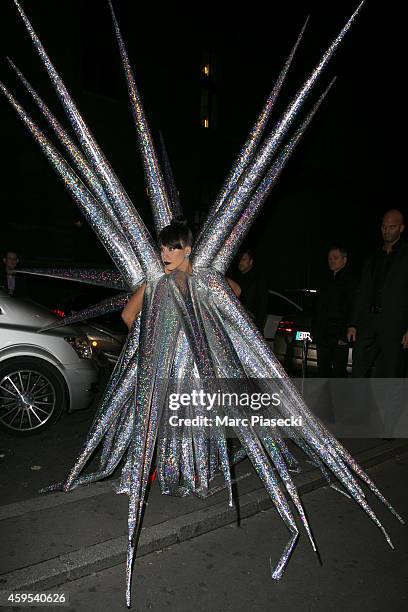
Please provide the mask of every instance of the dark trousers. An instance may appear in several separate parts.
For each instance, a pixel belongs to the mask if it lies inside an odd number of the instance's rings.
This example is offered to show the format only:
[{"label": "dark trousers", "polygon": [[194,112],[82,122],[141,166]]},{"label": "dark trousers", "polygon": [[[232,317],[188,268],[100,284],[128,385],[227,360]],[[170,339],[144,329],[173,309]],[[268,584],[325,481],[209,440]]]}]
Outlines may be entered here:
[{"label": "dark trousers", "polygon": [[404,331],[393,331],[383,320],[379,313],[367,313],[367,316],[363,324],[358,327],[355,345],[353,349],[353,359],[352,376],[361,378],[373,375],[378,378],[398,378],[406,376],[406,370],[407,350],[402,349],[401,342]]},{"label": "dark trousers", "polygon": [[334,339],[325,343],[321,342],[317,342],[317,354],[318,376],[321,378],[342,378],[347,377],[347,369],[348,353],[349,349],[348,345],[343,346],[338,344],[338,341]]}]

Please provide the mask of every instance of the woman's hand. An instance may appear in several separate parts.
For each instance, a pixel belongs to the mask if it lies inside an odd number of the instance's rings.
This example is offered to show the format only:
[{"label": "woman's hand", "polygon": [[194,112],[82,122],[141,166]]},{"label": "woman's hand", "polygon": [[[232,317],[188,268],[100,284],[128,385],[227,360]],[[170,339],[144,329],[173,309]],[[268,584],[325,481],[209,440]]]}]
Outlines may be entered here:
[{"label": "woman's hand", "polygon": [[127,304],[122,312],[121,316],[123,320],[127,326],[130,331],[133,323],[141,311],[143,303],[144,294],[146,286],[145,282],[144,284],[140,286],[136,292],[132,295]]}]

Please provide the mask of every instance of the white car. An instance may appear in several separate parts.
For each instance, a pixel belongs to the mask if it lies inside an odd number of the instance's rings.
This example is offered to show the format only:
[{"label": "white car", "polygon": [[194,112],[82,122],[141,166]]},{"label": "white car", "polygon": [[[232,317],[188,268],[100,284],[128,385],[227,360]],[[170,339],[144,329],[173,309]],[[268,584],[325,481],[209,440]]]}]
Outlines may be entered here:
[{"label": "white car", "polygon": [[0,425],[10,433],[21,434],[30,434],[35,433],[56,422],[64,410],[71,411],[86,408],[93,399],[98,377],[98,369],[93,359],[91,342],[78,326],[63,327],[41,333],[41,328],[57,320],[56,316],[40,306],[15,298],[0,289]]}]

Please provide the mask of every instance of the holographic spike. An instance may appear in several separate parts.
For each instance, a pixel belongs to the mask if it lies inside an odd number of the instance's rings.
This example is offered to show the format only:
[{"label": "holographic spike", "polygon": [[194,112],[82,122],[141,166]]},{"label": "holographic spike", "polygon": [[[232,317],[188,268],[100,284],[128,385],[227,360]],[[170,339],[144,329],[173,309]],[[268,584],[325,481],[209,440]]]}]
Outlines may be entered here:
[{"label": "holographic spike", "polygon": [[105,299],[95,304],[73,314],[56,321],[54,324],[48,324],[39,330],[39,334],[48,331],[68,325],[72,325],[86,320],[104,315],[113,312],[115,312],[124,308],[131,294],[127,293],[113,296]]},{"label": "holographic spike", "polygon": [[123,65],[136,129],[139,146],[141,153],[156,230],[157,234],[166,226],[169,225],[172,218],[172,210],[169,195],[166,190],[166,186],[156,153],[154,145],[134,76],[129,60],[126,49],[113,8],[111,1],[109,0],[109,4],[116,36]]},{"label": "holographic spike", "polygon": [[[171,365],[171,356],[175,348],[175,343],[170,339],[178,336],[179,321],[172,303],[167,300],[168,279],[167,275],[154,282],[145,296],[144,307],[142,311],[139,341],[139,358],[138,363],[136,404],[134,414],[134,430],[130,450],[130,460],[131,464],[129,488],[128,537],[129,544],[127,561],[126,582],[126,598],[130,606],[131,578],[134,548],[141,525],[141,519],[148,475],[150,468],[160,415],[160,400],[164,401],[162,394],[162,383],[167,380]],[[167,301],[169,306],[167,313],[160,306]],[[166,346],[160,341],[164,336],[167,340]]]},{"label": "holographic spike", "polygon": [[[30,94],[34,101],[64,147],[77,169],[96,198],[104,204],[105,212],[109,205],[109,201],[98,180],[86,159],[73,140],[28,81],[10,58],[6,58],[22,83]],[[111,209],[108,214],[111,214]]]},{"label": "holographic spike", "polygon": [[235,187],[230,193],[224,203],[221,213],[209,223],[195,245],[193,261],[195,266],[203,268],[209,266],[224,242],[251,194],[273,158],[301,108],[321,74],[353,23],[365,1],[363,0],[336,38],[324,54],[316,67],[292,100],[288,107],[263,143],[260,147],[253,160],[239,179]]},{"label": "holographic spike", "polygon": [[[238,300],[232,292],[224,277],[215,272],[205,271],[207,285],[212,288],[215,303],[221,314],[235,329],[234,344],[240,356],[255,350],[260,368],[255,375],[266,379],[273,376],[281,379],[280,383],[281,401],[279,406],[281,414],[284,418],[297,415],[302,417],[302,437],[311,448],[323,461],[335,475],[346,489],[383,533],[388,543],[392,547],[391,541],[386,531],[368,504],[361,488],[343,461],[343,457],[350,462],[352,469],[370,485],[371,481],[368,477],[342,446],[326,428],[317,420],[307,408],[297,390],[285,373],[278,364],[271,350]],[[386,504],[399,520],[400,517],[385,499]],[[294,442],[299,434],[294,432]],[[246,443],[244,448],[248,451]]]},{"label": "holographic spike", "polygon": [[178,190],[177,190],[171,165],[164,139],[162,133],[163,132],[159,132],[160,142],[160,154],[165,179],[168,193],[170,198],[173,218],[182,215],[182,210],[179,198]]},{"label": "holographic spike", "polygon": [[[205,497],[220,488],[210,489],[209,485],[217,470],[221,471],[231,496],[231,478],[224,430],[220,428],[208,434],[204,427],[184,427],[179,436],[167,430],[169,382],[179,390],[187,380],[189,388],[210,389],[228,380],[241,381],[246,388],[272,393],[279,391],[279,406],[265,407],[266,417],[301,418],[300,429],[287,425],[278,429],[244,424],[243,416],[249,416],[241,404],[223,405],[222,410],[236,422],[234,429],[242,447],[232,460],[247,454],[291,536],[271,577],[280,579],[299,536],[297,525],[278,478],[278,474],[291,498],[314,548],[314,540],[295,485],[289,472],[291,467],[296,469],[296,461],[283,440],[284,435],[310,458],[332,486],[331,474],[344,488],[343,493],[354,499],[383,533],[392,547],[389,536],[368,503],[358,476],[398,519],[403,521],[365,473],[336,439],[312,414],[222,275],[209,266],[224,269],[325,95],[326,91],[289,141],[281,147],[303,102],[361,7],[356,11],[264,142],[256,151],[266,119],[262,114],[229,177],[231,182],[199,240],[192,274],[177,270],[165,276],[149,236],[85,124],[19,5],[15,1],[65,107],[101,185],[112,204],[114,213],[120,221],[121,233],[68,165],[3,85],[3,91],[70,190],[114,260],[127,286],[135,290],[135,254],[139,257],[147,278],[141,315],[134,323],[79,457],[65,482],[47,488],[69,490],[83,483],[95,481],[110,475],[126,452],[120,485],[116,491],[129,495],[128,530],[128,552],[126,570],[126,602],[130,606],[132,566],[142,519],[149,475],[155,444],[158,439],[158,469],[160,485],[164,493]],[[129,294],[122,293],[59,322],[59,326],[124,306]],[[121,36],[113,16],[126,73],[130,76],[130,90],[137,107],[137,125],[147,128]],[[122,282],[119,276],[96,271],[77,271],[83,282]],[[80,476],[91,455],[101,443],[102,449],[98,469],[90,474]],[[158,228],[168,213],[160,197],[155,211]],[[149,139],[144,143],[146,154],[155,154]],[[149,182],[156,184],[154,157]],[[186,416],[195,414],[191,405]],[[268,115],[270,98],[264,110]]]},{"label": "holographic spike", "polygon": [[254,193],[244,211],[240,214],[239,219],[235,223],[235,215],[233,228],[219,252],[213,260],[212,267],[223,273],[228,269],[234,257],[266,199],[277,182],[286,164],[325,97],[336,80],[333,79],[288,143],[283,147],[278,156],[272,164],[271,168]]},{"label": "holographic spike", "polygon": [[122,230],[137,257],[146,278],[155,278],[163,275],[163,268],[156,248],[149,233],[109,163],[86,124],[61,78],[56,70],[18,1],[13,0],[23,20],[35,47],[40,57],[85,153],[92,165],[103,187],[109,198],[117,216],[121,220]]},{"label": "holographic spike", "polygon": [[297,49],[301,41],[309,19],[309,16],[305,22],[295,43],[277,79],[255,124],[248,135],[247,139],[232,167],[230,172],[215,201],[210,211],[203,227],[200,233],[207,228],[209,224],[214,218],[222,206],[226,198],[234,187],[253,156],[260,141],[286,77]]},{"label": "holographic spike", "polygon": [[124,240],[113,223],[100,208],[91,194],[69,165],[45,136],[24,109],[0,81],[0,88],[15,110],[57,173],[63,181],[65,186],[72,196],[87,220],[95,230],[99,238],[130,288],[138,286],[141,280],[140,275],[140,268],[128,244]]},{"label": "holographic spike", "polygon": [[36,268],[20,269],[15,270],[17,274],[23,274],[48,277],[58,279],[66,280],[103,287],[120,290],[125,290],[129,288],[119,272],[113,269],[108,270],[104,270],[87,268],[83,269],[73,268]]},{"label": "holographic spike", "polygon": [[279,475],[297,510],[314,551],[318,551],[312,535],[311,529],[307,520],[301,500],[294,482],[290,474],[285,460],[271,432],[265,427],[259,427],[259,436]]},{"label": "holographic spike", "polygon": [[[31,85],[11,59],[7,58],[10,64],[25,87],[30,94],[50,126],[69,155],[74,165],[90,190],[101,204],[105,212],[113,221],[121,234],[123,234],[121,224],[114,212],[106,195],[96,175],[87,160],[68,133],[63,127]],[[137,262],[136,266],[139,266],[139,276],[142,277],[143,273],[139,263]],[[134,255],[135,260],[137,255]]]}]

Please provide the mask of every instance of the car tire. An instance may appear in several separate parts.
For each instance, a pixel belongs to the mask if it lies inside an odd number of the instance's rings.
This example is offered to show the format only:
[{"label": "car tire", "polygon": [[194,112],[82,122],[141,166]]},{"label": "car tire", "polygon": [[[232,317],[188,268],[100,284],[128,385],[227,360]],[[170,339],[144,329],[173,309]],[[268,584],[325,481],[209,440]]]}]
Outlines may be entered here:
[{"label": "car tire", "polygon": [[61,375],[55,367],[42,359],[25,357],[27,358],[10,359],[0,364],[0,425],[7,433],[17,436],[26,436],[40,433],[58,421],[66,406],[65,384]]}]

